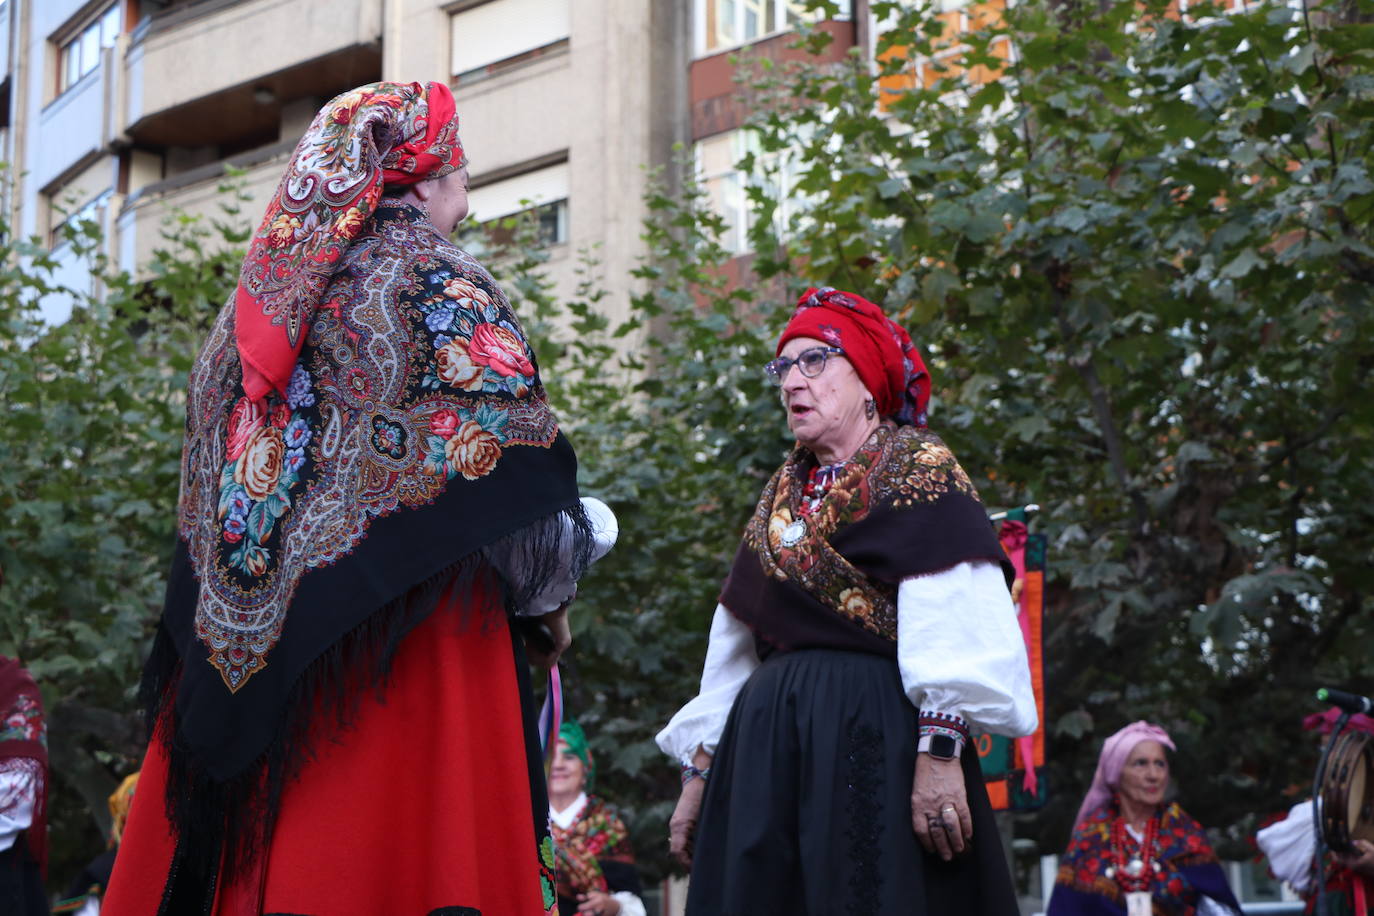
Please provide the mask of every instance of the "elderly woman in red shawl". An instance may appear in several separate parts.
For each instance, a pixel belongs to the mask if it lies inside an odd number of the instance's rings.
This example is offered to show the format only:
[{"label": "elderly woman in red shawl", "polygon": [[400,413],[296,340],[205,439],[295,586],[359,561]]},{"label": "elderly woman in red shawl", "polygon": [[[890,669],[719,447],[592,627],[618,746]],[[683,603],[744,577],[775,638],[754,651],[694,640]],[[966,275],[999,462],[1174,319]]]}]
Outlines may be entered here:
[{"label": "elderly woman in red shawl", "polygon": [[1011,570],[972,483],[947,447],[925,424],[931,381],[908,333],[859,295],[827,288],[807,290],[777,344],[777,357],[765,367],[777,384],[796,446],[766,486],[748,525],[714,614],[700,693],[659,733],[658,744],[682,764],[683,792],[671,822],[673,850],[692,868],[687,913],[693,916],[766,916],[770,914],[1003,914],[1016,912],[1015,896],[970,734],[973,729],[1020,737],[1037,726],[1027,660],[1009,591]]},{"label": "elderly woman in red shawl", "polygon": [[46,811],[48,764],[46,745],[46,726],[41,699],[36,683],[18,660],[0,655],[0,763],[0,913],[16,916],[39,916],[49,911],[42,881],[47,852]]},{"label": "elderly woman in red shawl", "polygon": [[163,614],[143,680],[152,737],[104,910],[108,914],[542,914],[554,910],[553,857],[524,653],[512,624],[547,634],[541,660],[549,664],[569,641],[564,609],[587,562],[609,547],[614,525],[603,506],[579,501],[574,454],[548,405],[536,361],[509,301],[484,268],[447,239],[467,211],[467,176],[452,95],[441,83],[376,83],[342,94],[322,108],[297,148],[245,258],[234,296],[221,313],[190,375],[176,550]]},{"label": "elderly woman in red shawl", "polygon": [[1170,771],[1165,749],[1174,750],[1174,743],[1162,728],[1141,720],[1123,728],[1105,740],[1092,785],[1081,805],[1068,849],[1064,855],[1049,904],[1048,916],[1239,916],[1241,910],[1201,826],[1175,802],[1166,802]]}]

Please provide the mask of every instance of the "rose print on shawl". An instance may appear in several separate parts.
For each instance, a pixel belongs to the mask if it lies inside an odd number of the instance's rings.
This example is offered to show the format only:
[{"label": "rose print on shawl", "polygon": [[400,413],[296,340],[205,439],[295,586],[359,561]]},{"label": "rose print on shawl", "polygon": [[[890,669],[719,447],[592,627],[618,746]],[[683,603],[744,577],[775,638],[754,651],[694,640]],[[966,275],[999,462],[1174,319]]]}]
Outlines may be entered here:
[{"label": "rose print on shawl", "polygon": [[[192,482],[183,499],[180,527],[200,585],[195,631],[227,687],[234,692],[268,663],[301,576],[349,555],[378,517],[428,507],[451,487],[486,482],[513,448],[550,449],[559,431],[539,383],[538,370],[515,314],[486,270],[420,220],[419,210],[384,201],[347,252],[311,322],[307,341],[281,393],[255,401],[246,398],[236,369],[232,312],[221,316],[191,377],[184,479]],[[389,277],[387,284],[369,283],[360,277]],[[481,344],[478,361],[471,357],[474,338]]]},{"label": "rose print on shawl", "polygon": [[279,386],[304,342],[314,311],[340,260],[376,208],[386,180],[439,178],[460,167],[462,155],[451,93],[443,84],[379,82],[341,94],[322,108],[303,137],[248,247],[235,293],[239,341],[249,362],[262,374],[245,393],[257,400]]},{"label": "rose print on shawl", "polygon": [[469,357],[475,364],[488,367],[504,377],[533,375],[533,367],[524,353],[521,341],[510,331],[499,326],[484,324],[475,329],[469,347]]},{"label": "rose print on shawl", "polygon": [[425,325],[434,335],[433,343],[436,350],[435,370],[423,380],[427,387],[438,389],[446,386],[469,392],[502,393],[517,397],[525,397],[536,375],[536,369],[522,333],[512,322],[502,316],[501,310],[488,293],[475,283],[443,269],[426,276],[426,296],[419,305],[425,311]]},{"label": "rose print on shawl", "polygon": [[484,403],[474,411],[460,410],[441,410],[430,418],[430,435],[426,438],[427,451],[424,466],[429,473],[449,479],[461,474],[467,480],[476,480],[492,471],[501,455],[502,433],[506,424],[506,414]]},{"label": "rose print on shawl", "polygon": [[255,578],[269,569],[271,554],[266,546],[276,522],[291,508],[292,496],[307,462],[307,449],[314,434],[304,411],[315,404],[309,371],[298,365],[291,375],[285,400],[272,396],[269,409],[242,396],[231,410],[227,426],[226,462],[221,470],[218,514],[222,522],[222,540],[229,549],[226,559],[228,566]]},{"label": "rose print on shawl", "polygon": [[20,693],[0,728],[0,742],[11,741],[38,741],[46,745],[46,728],[39,701],[26,693]]}]

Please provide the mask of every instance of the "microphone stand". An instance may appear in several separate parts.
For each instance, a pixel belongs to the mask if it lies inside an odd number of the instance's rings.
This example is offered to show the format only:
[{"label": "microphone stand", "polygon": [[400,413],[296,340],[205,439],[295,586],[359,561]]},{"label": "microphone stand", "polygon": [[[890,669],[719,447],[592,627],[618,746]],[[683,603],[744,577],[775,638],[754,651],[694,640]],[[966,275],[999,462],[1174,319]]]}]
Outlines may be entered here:
[{"label": "microphone stand", "polygon": [[1313,813],[1316,847],[1316,854],[1314,858],[1315,878],[1317,885],[1317,898],[1314,912],[1315,916],[1328,916],[1326,901],[1326,879],[1325,858],[1327,852],[1322,824],[1322,801],[1320,794],[1329,755],[1338,737],[1348,722],[1351,714],[1343,709],[1320,756],[1315,776],[1312,797]]}]

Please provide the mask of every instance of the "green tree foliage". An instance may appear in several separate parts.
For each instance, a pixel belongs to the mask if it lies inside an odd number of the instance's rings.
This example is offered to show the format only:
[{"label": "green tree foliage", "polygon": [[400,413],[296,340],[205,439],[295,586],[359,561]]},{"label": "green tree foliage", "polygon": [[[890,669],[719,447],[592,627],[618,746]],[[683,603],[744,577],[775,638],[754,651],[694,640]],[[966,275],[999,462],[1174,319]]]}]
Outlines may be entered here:
[{"label": "green tree foliage", "polygon": [[[879,40],[879,73],[856,58],[838,68],[759,69],[760,80],[784,101],[757,119],[763,152],[794,157],[786,197],[756,189],[758,274],[805,274],[816,281],[862,290],[901,316],[934,357],[937,397],[932,424],[950,440],[992,504],[1040,503],[1056,569],[1048,638],[1050,748],[1057,799],[1037,824],[1044,851],[1061,845],[1103,736],[1142,716],[1167,724],[1180,742],[1179,786],[1184,802],[1207,823],[1225,827],[1285,806],[1281,790],[1310,780],[1311,762],[1295,725],[1319,683],[1371,686],[1371,427],[1374,417],[1364,393],[1374,361],[1369,293],[1374,271],[1374,186],[1370,178],[1374,59],[1368,3],[1321,6],[1257,4],[1240,13],[1190,3],[1182,21],[1161,2],[1022,4],[953,43],[929,6],[875,2],[874,13],[895,21]],[[893,82],[934,59],[934,78]],[[782,220],[782,201],[811,201]]]},{"label": "green tree foliage", "polygon": [[[781,411],[760,370],[797,291],[813,282],[857,290],[899,315],[928,354],[937,389],[931,424],[952,444],[991,505],[1040,504],[1053,564],[1047,647],[1052,804],[1019,827],[1050,852],[1061,847],[1102,738],[1125,722],[1147,716],[1175,732],[1181,800],[1206,823],[1239,833],[1309,779],[1311,756],[1295,725],[1320,683],[1372,688],[1371,403],[1363,394],[1374,360],[1370,166],[1374,79],[1367,0],[1324,9],[1265,3],[1235,14],[1189,4],[1187,21],[1170,18],[1161,2],[1023,4],[961,36],[953,57],[934,9],[879,1],[881,67],[894,77],[922,59],[939,60],[939,79],[894,86],[857,55],[837,65],[756,66],[750,96],[774,101],[756,115],[750,270],[733,282],[723,226],[688,173],[651,197],[640,290],[617,325],[592,253],[571,299],[553,295],[528,231],[492,263],[533,335],[550,393],[579,451],[584,490],[609,500],[621,520],[620,546],[584,580],[573,617],[575,644],[565,665],[570,711],[588,724],[606,796],[623,807],[650,875],[666,869],[666,824],[678,781],[651,738],[696,688],[712,607],[749,510],[789,444]],[[172,529],[184,373],[204,324],[231,286],[235,259],[216,260],[193,242],[159,261],[150,287],[112,276],[104,301],[84,300],[70,325],[45,330],[34,323],[33,292],[49,283],[43,252],[17,244],[2,264],[0,357],[0,506],[3,516],[0,648],[32,660],[53,710],[59,836],[78,835],[78,797],[97,812],[116,772],[137,761],[131,690],[157,608]],[[974,65],[1000,72],[996,82],[969,80]],[[801,43],[820,51],[827,36],[802,30]]]},{"label": "green tree foliage", "polygon": [[[15,241],[0,254],[0,563],[5,580],[0,592],[0,653],[20,657],[39,681],[47,709],[54,781],[50,796],[53,881],[62,884],[104,846],[108,794],[141,762],[144,734],[134,698],[141,666],[161,603],[174,532],[186,375],[210,321],[232,288],[246,233],[240,225],[234,188],[221,188],[226,204],[221,219],[207,221],[178,214],[167,225],[162,246],[138,281],[107,262],[99,229],[91,220],[74,220],[63,227],[62,248],[87,267],[97,292],[60,286],[54,255],[35,241]],[[74,306],[70,320],[52,327],[42,321],[38,303],[42,297],[66,297]]]},{"label": "green tree foliage", "polygon": [[[754,120],[758,148],[741,165],[752,174],[752,274],[738,287],[723,281],[722,229],[688,178],[682,195],[654,197],[641,295],[626,327],[607,328],[592,278],[571,304],[528,295],[546,317],[565,308],[575,331],[564,346],[544,347],[549,380],[579,447],[586,490],[608,497],[622,519],[621,546],[587,579],[578,602],[571,709],[589,722],[611,797],[629,809],[645,857],[658,868],[674,786],[651,735],[694,690],[713,600],[756,492],[787,447],[780,410],[757,374],[793,295],[809,282],[859,290],[901,317],[930,356],[937,389],[932,422],[962,457],[990,505],[1040,504],[1054,563],[1047,644],[1052,804],[1017,827],[1049,853],[1062,847],[1104,736],[1137,717],[1165,723],[1178,740],[1177,784],[1185,806],[1233,839],[1223,850],[1238,857],[1257,816],[1285,808],[1309,781],[1314,755],[1296,725],[1320,683],[1371,687],[1371,406],[1363,394],[1374,358],[1371,336],[1371,32],[1352,8],[1261,4],[1239,14],[1190,3],[1188,20],[1172,17],[1163,2],[1024,4],[959,36],[956,56],[936,10],[921,4],[873,3],[890,27],[880,36],[878,70],[857,54],[840,65],[755,63],[750,97],[772,99]],[[933,59],[936,78],[893,81]],[[614,361],[614,339],[629,335],[633,360]],[[803,30],[800,44],[821,52],[829,36]]]}]

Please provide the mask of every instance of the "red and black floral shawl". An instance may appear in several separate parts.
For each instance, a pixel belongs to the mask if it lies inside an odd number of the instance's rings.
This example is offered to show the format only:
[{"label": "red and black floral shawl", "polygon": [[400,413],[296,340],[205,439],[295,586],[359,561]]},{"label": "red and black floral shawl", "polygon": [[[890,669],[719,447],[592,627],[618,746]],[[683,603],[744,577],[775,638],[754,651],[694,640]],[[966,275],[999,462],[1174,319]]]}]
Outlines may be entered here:
[{"label": "red and black floral shawl", "polygon": [[[1157,864],[1150,890],[1154,912],[1163,916],[1194,916],[1202,896],[1206,895],[1238,915],[1242,913],[1202,827],[1175,802],[1160,809],[1152,859]],[[1100,916],[1126,913],[1125,895],[1117,880],[1106,873],[1116,862],[1111,849],[1114,824],[1121,814],[1116,800],[1093,811],[1077,825],[1061,862],[1048,910],[1049,916]],[[1139,856],[1140,843],[1126,833],[1123,853],[1128,860]]]},{"label": "red and black floral shawl", "polygon": [[[0,710],[4,717],[0,722],[0,773],[23,771],[36,774],[34,805],[31,826],[25,831],[32,855],[45,873],[47,860],[46,813],[48,760],[46,726],[40,692],[32,677],[17,660],[0,655]],[[4,812],[19,804],[21,799],[8,797],[0,792],[0,812]]]},{"label": "red and black floral shawl", "polygon": [[[517,544],[528,565],[501,581],[509,608],[518,608],[570,559],[574,577],[584,568],[592,539],[578,499],[575,456],[549,407],[533,353],[507,298],[484,268],[440,235],[418,209],[385,197],[339,263],[322,297],[287,385],[255,403],[244,391],[232,301],[221,313],[190,375],[178,539],[161,626],[144,678],[145,700],[169,753],[168,810],[183,845],[216,833],[203,826],[223,824],[225,875],[266,842],[280,789],[302,758],[310,726],[331,704],[344,717],[349,695],[381,678],[398,641],[433,608],[440,591],[457,577],[491,574],[485,551]],[[217,850],[201,843],[199,867],[214,875]]]},{"label": "red and black floral shawl", "polygon": [[576,901],[578,895],[593,891],[608,893],[627,890],[639,895],[640,885],[626,826],[614,808],[596,796],[588,796],[585,805],[573,825],[566,829],[552,823],[551,829],[556,851],[557,894],[562,901]]},{"label": "red and black floral shawl", "polygon": [[814,508],[806,509],[805,486],[816,459],[810,451],[799,445],[767,484],[745,532],[720,599],[731,612],[754,630],[763,655],[777,649],[842,648],[895,657],[897,630],[897,587],[904,578],[947,570],[965,561],[984,560],[1000,563],[1010,583],[1012,572],[971,481],[943,442],[928,429],[885,421],[845,465]]}]

